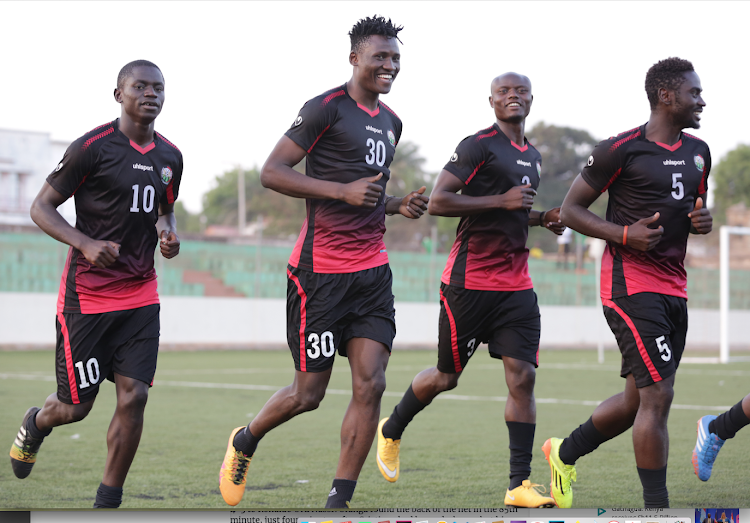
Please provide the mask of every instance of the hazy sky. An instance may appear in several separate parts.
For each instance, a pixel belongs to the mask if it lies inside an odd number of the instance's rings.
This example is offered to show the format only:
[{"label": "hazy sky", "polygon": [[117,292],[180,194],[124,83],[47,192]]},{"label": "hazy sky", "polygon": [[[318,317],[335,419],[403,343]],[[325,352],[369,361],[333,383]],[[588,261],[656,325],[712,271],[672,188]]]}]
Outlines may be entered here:
[{"label": "hazy sky", "polygon": [[749,80],[747,30],[749,2],[245,2],[0,2],[2,65],[0,127],[49,132],[57,139],[73,140],[89,130],[120,115],[112,94],[118,71],[126,62],[144,57],[160,65],[166,80],[166,105],[155,127],[181,149],[186,160],[180,199],[195,212],[216,175],[238,163],[246,167],[260,166],[306,100],[350,79],[348,30],[363,15],[383,14],[406,27],[401,33],[402,70],[385,100],[404,122],[402,139],[417,143],[430,171],[439,171],[462,138],[492,124],[493,116],[487,100],[491,78],[509,69],[530,76],[535,99],[527,127],[540,121],[586,129],[600,140],[644,123],[650,114],[643,86],[646,70],[658,60],[674,55],[691,60],[701,78],[707,104],[700,129],[693,133],[709,142],[715,163],[729,150],[750,140],[746,126],[750,105],[743,97]]}]

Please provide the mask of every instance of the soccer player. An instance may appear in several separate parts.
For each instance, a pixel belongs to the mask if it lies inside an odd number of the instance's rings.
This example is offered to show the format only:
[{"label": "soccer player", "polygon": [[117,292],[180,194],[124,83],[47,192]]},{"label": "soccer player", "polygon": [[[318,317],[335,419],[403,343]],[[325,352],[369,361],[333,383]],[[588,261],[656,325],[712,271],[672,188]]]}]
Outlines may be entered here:
[{"label": "soccer player", "polygon": [[533,101],[530,79],[515,73],[506,73],[492,80],[489,101],[496,118],[494,125],[462,140],[439,175],[429,202],[429,214],[444,216],[461,216],[456,238],[443,274],[440,295],[441,304],[437,366],[418,373],[389,418],[381,419],[378,430],[377,464],[386,481],[395,482],[399,476],[401,435],[415,416],[441,392],[455,388],[464,368],[480,343],[489,343],[490,357],[502,359],[509,393],[504,413],[510,441],[510,484],[505,497],[505,505],[521,507],[554,506],[554,500],[540,494],[529,480],[536,416],[534,390],[540,334],[540,315],[536,296],[528,271],[526,243],[529,225],[541,225],[560,235],[565,228],[559,221],[559,207],[542,213],[531,209],[541,175],[541,155],[524,137],[525,122]]},{"label": "soccer player", "polygon": [[726,441],[734,437],[738,431],[750,423],[750,393],[729,410],[717,416],[709,415],[704,416],[698,420],[697,435],[697,441],[692,456],[692,462],[695,473],[701,481],[708,481],[712,472],[712,468],[719,451]]},{"label": "soccer player", "polygon": [[[667,420],[672,400],[675,374],[683,352],[687,329],[687,279],[683,262],[689,233],[706,234],[712,230],[712,218],[704,203],[711,162],[709,148],[702,140],[681,131],[685,128],[699,128],[701,114],[705,105],[699,78],[690,61],[670,57],[652,66],[646,74],[645,89],[652,110],[647,123],[599,143],[580,174],[574,181],[562,205],[562,220],[566,225],[583,234],[606,240],[607,246],[602,259],[601,292],[604,313],[622,354],[621,376],[626,379],[624,391],[604,401],[588,420],[564,439],[552,438],[545,442],[543,449],[552,471],[551,493],[559,507],[570,507],[572,503],[571,481],[576,481],[575,461],[633,426],[633,440],[637,469],[642,484],[645,507],[669,507],[666,483],[668,448]],[[587,209],[606,190],[610,195],[605,221]]]},{"label": "soccer player", "polygon": [[[56,358],[57,392],[49,395],[42,408],[32,407],[27,411],[10,452],[12,468],[18,479],[29,476],[42,443],[54,427],[83,420],[91,410],[104,377],[116,384],[117,404],[107,435],[108,452],[103,479],[97,491],[94,508],[118,508],[122,501],[122,488],[140,440],[149,388],[155,373],[159,341],[159,301],[153,255],[158,242],[164,258],[177,256],[180,246],[173,209],[178,193],[183,167],[182,153],[169,141],[154,131],[154,123],[165,102],[165,84],[160,68],[147,60],[137,60],[122,67],[113,96],[121,106],[120,118],[92,130],[73,142],[38,194],[31,208],[31,217],[46,234],[70,246],[61,281],[57,305],[57,335]],[[77,226],[71,227],[56,210],[69,197],[75,196]]]},{"label": "soccer player", "polygon": [[[351,500],[357,480],[375,434],[385,382],[385,373],[395,332],[395,314],[392,290],[392,277],[383,238],[386,215],[401,214],[408,218],[419,218],[427,208],[425,186],[402,198],[385,194],[389,170],[402,129],[401,120],[378,96],[389,92],[401,66],[397,34],[402,28],[378,16],[361,20],[352,28],[349,60],[354,69],[350,81],[308,101],[262,167],[261,180],[264,186],[286,195],[306,199],[307,216],[291,256],[288,269],[287,336],[296,371],[293,383],[274,394],[249,425],[232,430],[220,474],[220,489],[227,504],[235,506],[242,500],[248,468],[260,439],[271,430],[299,414],[317,408],[325,394],[336,352],[347,357],[351,369],[353,394],[341,427],[341,450],[336,474],[325,508],[346,508]],[[306,157],[306,176],[291,168]]]}]

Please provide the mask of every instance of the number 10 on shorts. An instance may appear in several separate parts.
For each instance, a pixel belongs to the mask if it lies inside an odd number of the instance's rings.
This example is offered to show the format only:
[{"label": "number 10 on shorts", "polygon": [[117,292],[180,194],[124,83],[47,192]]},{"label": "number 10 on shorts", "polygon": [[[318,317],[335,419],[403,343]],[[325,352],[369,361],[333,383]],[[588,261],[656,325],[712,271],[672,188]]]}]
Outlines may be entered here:
[{"label": "number 10 on shorts", "polygon": [[319,335],[312,332],[308,337],[308,341],[311,345],[311,347],[307,349],[307,356],[312,359],[317,359],[321,354],[326,358],[330,357],[334,354],[335,350],[333,335],[330,331],[326,331]]},{"label": "number 10 on shorts", "polygon": [[75,366],[78,372],[80,380],[80,388],[83,389],[99,382],[100,376],[99,364],[96,358],[92,358],[87,361],[84,370],[84,363],[81,361],[75,363]]}]

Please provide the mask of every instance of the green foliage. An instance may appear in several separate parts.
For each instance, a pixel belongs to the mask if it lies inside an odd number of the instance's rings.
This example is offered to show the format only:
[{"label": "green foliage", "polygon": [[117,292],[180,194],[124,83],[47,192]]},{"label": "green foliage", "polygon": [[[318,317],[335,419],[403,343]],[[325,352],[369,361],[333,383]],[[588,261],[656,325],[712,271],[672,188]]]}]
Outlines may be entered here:
[{"label": "green foliage", "polygon": [[[160,353],[154,388],[150,389],[142,440],[126,481],[122,509],[209,509],[229,511],[218,490],[218,473],[231,429],[248,423],[277,389],[290,384],[295,376],[287,348],[279,351],[249,350]],[[508,482],[508,434],[503,415],[507,393],[502,362],[490,358],[483,344],[476,352],[452,395],[441,395],[409,424],[401,444],[401,477],[394,485],[385,481],[376,467],[374,442],[362,470],[352,504],[353,509],[411,507],[497,508]],[[340,423],[350,401],[351,377],[346,358],[337,358],[325,399],[318,409],[293,418],[265,436],[250,466],[246,493],[237,510],[322,509],[335,474],[340,446]],[[731,371],[708,364],[685,364],[680,366],[670,418],[669,491],[673,507],[717,506],[742,507],[750,504],[746,475],[750,462],[750,427],[742,430],[722,448],[709,483],[697,480],[689,460],[695,441],[695,420],[702,415],[721,412],[710,405],[732,405],[745,393],[750,363],[733,363]],[[45,439],[30,477],[21,481],[14,477],[7,462],[0,470],[0,509],[90,509],[106,461],[106,434],[116,402],[113,385],[105,379],[91,414],[81,422],[58,427]],[[590,416],[595,406],[587,402],[600,401],[623,390],[625,380],[619,379],[620,353],[607,350],[604,364],[596,364],[596,351],[545,350],[542,346],[536,380],[537,424],[530,480],[541,485],[549,483],[549,469],[540,448],[547,437],[564,437]],[[642,489],[636,472],[631,432],[627,431],[577,462],[578,481],[573,485],[575,508],[643,506]],[[53,351],[0,352],[0,439],[10,447],[24,411],[54,391]],[[419,370],[435,365],[435,351],[409,351],[394,349],[386,374],[388,387],[380,409],[387,416]]]},{"label": "green foliage", "polygon": [[722,223],[725,221],[725,215],[727,208],[734,204],[742,202],[750,203],[750,145],[741,144],[734,149],[728,152],[713,169],[710,175],[714,180],[715,184],[713,194],[714,219]]},{"label": "green foliage", "polygon": [[181,232],[197,233],[201,232],[200,215],[190,213],[184,206],[181,200],[175,201],[174,212],[177,224],[178,235]]}]

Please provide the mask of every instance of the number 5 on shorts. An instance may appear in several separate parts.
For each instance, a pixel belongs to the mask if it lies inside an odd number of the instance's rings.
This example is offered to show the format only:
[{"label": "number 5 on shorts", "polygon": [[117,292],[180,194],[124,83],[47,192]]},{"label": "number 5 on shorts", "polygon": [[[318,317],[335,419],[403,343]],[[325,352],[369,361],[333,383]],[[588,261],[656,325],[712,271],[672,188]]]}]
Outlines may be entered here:
[{"label": "number 5 on shorts", "polygon": [[658,349],[660,353],[661,357],[664,361],[669,361],[671,358],[671,351],[669,347],[665,341],[665,336],[661,336],[655,339],[655,341]]}]

